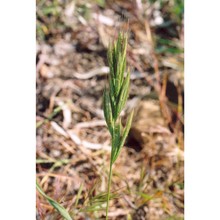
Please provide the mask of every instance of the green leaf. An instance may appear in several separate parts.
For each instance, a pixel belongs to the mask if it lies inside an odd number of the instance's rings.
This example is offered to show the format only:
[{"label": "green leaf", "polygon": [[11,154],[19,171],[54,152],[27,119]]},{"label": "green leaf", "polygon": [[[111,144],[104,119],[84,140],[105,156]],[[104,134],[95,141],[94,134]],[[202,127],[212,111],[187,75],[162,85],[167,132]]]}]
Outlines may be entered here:
[{"label": "green leaf", "polygon": [[126,102],[128,97],[129,88],[130,80],[130,73],[127,73],[127,75],[121,87],[120,96],[119,94],[119,99],[117,100],[117,104],[116,117],[118,117],[118,116],[123,108],[124,108]]},{"label": "green leaf", "polygon": [[[118,76],[115,81],[116,82],[115,85],[115,97],[118,97],[120,90],[120,83],[121,83],[119,78]],[[119,74],[117,75],[119,76]]]},{"label": "green leaf", "polygon": [[126,57],[127,43],[127,37],[125,37],[124,43],[125,41],[124,45],[125,43],[123,50],[125,51],[122,51],[121,58],[120,73],[121,82],[124,77],[124,73],[126,68]]},{"label": "green leaf", "polygon": [[111,45],[110,44],[107,54],[107,56],[110,69],[110,78],[112,78],[113,80],[114,76],[114,70],[113,55],[113,50]]},{"label": "green leaf", "polygon": [[120,143],[118,147],[117,148],[117,152],[116,150],[115,154],[114,158],[113,163],[115,162],[117,158],[120,153],[121,150],[124,145],[126,139],[128,135],[132,122],[134,111],[132,111],[129,116],[128,119],[127,124],[126,122],[126,127],[124,128],[123,135],[122,135]]},{"label": "green leaf", "polygon": [[82,191],[84,186],[82,182],[80,185],[80,187],[78,191],[75,203],[75,207],[77,207],[79,201],[80,195],[81,197]]},{"label": "green leaf", "polygon": [[126,58],[123,58],[122,61],[120,72],[120,77],[119,75],[120,79],[120,83],[121,81],[120,88],[121,88],[123,82],[125,70],[126,68]]},{"label": "green leaf", "polygon": [[123,61],[125,59],[126,60],[127,44],[128,37],[127,36],[127,35],[125,35],[123,45],[124,46],[123,51],[123,55],[122,53]]},{"label": "green leaf", "polygon": [[113,129],[114,125],[112,115],[112,109],[110,100],[109,95],[109,93],[105,88],[104,93],[104,99],[103,97],[104,101],[103,99],[104,105],[104,114],[107,125],[109,130],[111,134],[113,133]]},{"label": "green leaf", "polygon": [[[103,192],[99,193],[100,194],[94,196],[89,200],[88,205],[85,205],[85,207],[81,209],[80,208],[80,212],[89,212],[100,211],[104,209],[105,209],[105,207],[107,199],[107,194],[106,192]],[[110,192],[110,200],[112,200],[120,197],[121,196],[117,193],[112,192],[111,194]]]},{"label": "green leaf", "polygon": [[127,136],[129,132],[131,126],[134,113],[134,111],[133,109],[128,118],[127,124],[126,122],[126,126],[123,132],[122,141],[121,139],[120,147],[122,147],[123,146]]},{"label": "green leaf", "polygon": [[117,63],[118,57],[116,42],[115,41],[113,48],[112,54],[113,58],[113,63],[115,78],[116,76],[117,71],[117,67],[118,61]]},{"label": "green leaf", "polygon": [[119,146],[120,148],[121,136],[121,130],[122,124],[121,126],[121,121],[118,121],[120,122],[116,124],[113,132],[112,141],[112,148],[111,157],[111,161],[115,161],[116,160],[115,156],[116,157],[118,150]]},{"label": "green leaf", "polygon": [[40,194],[45,197],[50,204],[63,216],[66,220],[72,220],[72,219],[69,214],[67,210],[61,205],[50,197],[46,195],[42,189],[36,181],[36,187]]}]

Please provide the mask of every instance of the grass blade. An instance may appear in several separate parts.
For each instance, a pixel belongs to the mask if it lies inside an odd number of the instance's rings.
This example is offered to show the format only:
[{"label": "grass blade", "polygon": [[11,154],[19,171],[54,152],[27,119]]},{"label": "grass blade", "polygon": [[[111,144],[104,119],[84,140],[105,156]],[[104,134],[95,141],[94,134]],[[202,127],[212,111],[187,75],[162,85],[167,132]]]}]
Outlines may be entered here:
[{"label": "grass blade", "polygon": [[46,195],[42,189],[36,181],[36,187],[39,193],[46,198],[49,203],[57,210],[64,219],[68,220],[72,220],[72,219],[69,214],[67,210],[61,205],[50,197]]},{"label": "grass blade", "polygon": [[109,94],[109,92],[105,90],[104,93],[104,114],[107,125],[111,134],[113,133],[113,127],[114,127],[112,115],[112,111],[110,99]]},{"label": "grass blade", "polygon": [[114,153],[114,157],[112,163],[114,163],[119,155],[121,150],[124,145],[126,139],[128,135],[131,125],[133,117],[134,111],[132,111],[129,116],[127,123],[122,136],[121,139],[120,143],[117,147]]}]

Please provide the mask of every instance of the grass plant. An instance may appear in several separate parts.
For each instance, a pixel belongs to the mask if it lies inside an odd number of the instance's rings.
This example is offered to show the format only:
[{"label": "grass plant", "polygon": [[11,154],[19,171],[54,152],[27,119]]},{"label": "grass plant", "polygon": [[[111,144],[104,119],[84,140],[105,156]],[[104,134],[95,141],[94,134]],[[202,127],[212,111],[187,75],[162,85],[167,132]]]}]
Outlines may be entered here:
[{"label": "grass plant", "polygon": [[120,32],[117,40],[110,45],[108,51],[108,61],[110,69],[109,79],[108,81],[109,87],[104,89],[103,102],[104,114],[107,126],[111,136],[111,143],[112,147],[111,152],[110,164],[108,180],[107,203],[106,210],[106,220],[108,219],[108,211],[109,207],[110,193],[112,173],[112,167],[114,163],[118,157],[123,146],[131,126],[133,115],[133,110],[130,114],[127,121],[125,127],[122,126],[120,114],[124,107],[128,98],[129,91],[130,77],[130,73],[126,66],[126,60],[127,38],[127,33]]}]

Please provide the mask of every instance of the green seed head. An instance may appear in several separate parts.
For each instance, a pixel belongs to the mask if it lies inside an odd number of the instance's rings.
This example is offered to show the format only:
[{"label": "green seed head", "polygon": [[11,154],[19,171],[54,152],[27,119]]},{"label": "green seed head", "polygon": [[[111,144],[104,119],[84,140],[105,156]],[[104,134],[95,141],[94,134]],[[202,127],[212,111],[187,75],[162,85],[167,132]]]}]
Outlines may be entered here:
[{"label": "green seed head", "polygon": [[125,128],[122,127],[120,118],[120,114],[124,107],[128,98],[129,90],[130,78],[130,74],[127,70],[126,65],[126,61],[127,39],[128,39],[127,34],[120,32],[117,41],[110,45],[108,51],[108,61],[110,69],[109,80],[109,89],[105,89],[104,94],[103,102],[105,119],[109,130],[112,137],[112,145],[111,162],[114,163],[118,156],[120,151],[124,144],[126,138],[130,129],[131,124],[132,120],[133,112],[131,114]]}]

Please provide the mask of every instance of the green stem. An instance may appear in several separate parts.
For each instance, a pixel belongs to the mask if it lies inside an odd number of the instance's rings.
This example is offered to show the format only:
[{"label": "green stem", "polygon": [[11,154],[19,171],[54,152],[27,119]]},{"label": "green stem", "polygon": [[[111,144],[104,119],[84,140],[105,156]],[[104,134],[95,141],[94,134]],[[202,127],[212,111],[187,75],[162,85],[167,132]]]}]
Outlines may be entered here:
[{"label": "green stem", "polygon": [[108,211],[109,207],[110,193],[111,184],[112,172],[112,162],[110,162],[110,169],[108,179],[108,186],[107,199],[106,214],[106,220],[108,220]]}]

